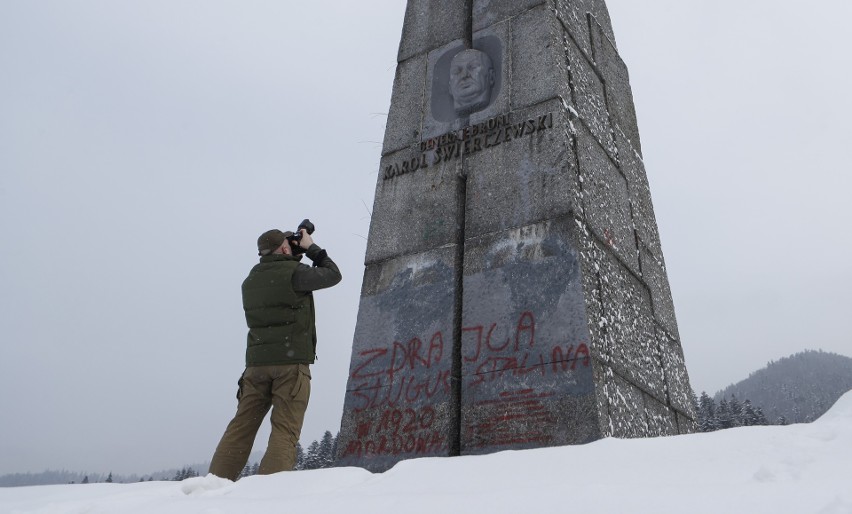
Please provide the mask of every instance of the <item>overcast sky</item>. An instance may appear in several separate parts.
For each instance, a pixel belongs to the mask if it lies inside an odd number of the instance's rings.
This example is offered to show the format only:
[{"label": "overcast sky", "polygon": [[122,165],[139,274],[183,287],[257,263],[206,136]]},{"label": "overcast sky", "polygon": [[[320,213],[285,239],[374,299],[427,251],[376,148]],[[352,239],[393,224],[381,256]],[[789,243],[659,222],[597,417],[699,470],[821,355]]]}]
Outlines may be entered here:
[{"label": "overcast sky", "polygon": [[[238,286],[256,259],[255,238],[269,228],[293,229],[306,216],[316,223],[315,239],[340,265],[345,281],[316,295],[320,343],[303,443],[339,428],[376,177],[405,5],[403,0],[246,1],[176,0],[117,1],[1,0],[0,5],[0,420],[0,474],[60,468],[98,473],[144,473],[208,460],[235,408],[236,381],[243,369],[245,330]],[[852,78],[850,64],[852,4],[846,0],[724,0],[718,1],[608,0],[617,46],[630,71],[643,150],[688,367],[695,390],[714,392],[777,359],[810,347],[852,356],[852,269],[847,258],[852,246],[849,151]]]}]

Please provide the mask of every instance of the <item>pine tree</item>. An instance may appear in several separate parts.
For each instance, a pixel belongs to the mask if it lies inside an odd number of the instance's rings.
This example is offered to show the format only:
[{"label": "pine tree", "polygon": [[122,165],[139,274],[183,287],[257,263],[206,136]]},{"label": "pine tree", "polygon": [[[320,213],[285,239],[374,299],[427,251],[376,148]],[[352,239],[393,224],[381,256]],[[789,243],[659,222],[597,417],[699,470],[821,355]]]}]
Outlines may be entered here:
[{"label": "pine tree", "polygon": [[726,399],[723,398],[719,403],[716,413],[719,424],[719,429],[727,429],[732,427],[733,425],[730,406]]},{"label": "pine tree", "polygon": [[108,483],[112,483],[113,481],[112,473],[110,472],[105,482]]},{"label": "pine tree", "polygon": [[699,401],[699,406],[697,411],[699,420],[699,430],[702,432],[711,432],[719,429],[719,424],[716,415],[716,406],[715,402],[706,392],[702,392]]},{"label": "pine tree", "polygon": [[305,454],[300,442],[296,442],[296,460],[295,469],[300,470],[304,469],[305,461]]},{"label": "pine tree", "polygon": [[88,475],[86,475],[81,483],[83,484],[87,484],[89,483],[89,479]]},{"label": "pine tree", "polygon": [[177,481],[181,481],[186,479],[195,477],[199,476],[196,470],[189,466],[185,466],[176,472],[176,473],[172,480]]},{"label": "pine tree", "polygon": [[754,426],[758,424],[758,417],[756,411],[751,404],[750,400],[746,399],[742,405],[741,426]]},{"label": "pine tree", "polygon": [[319,444],[315,439],[309,446],[306,454],[304,467],[303,469],[307,470],[318,469],[321,467],[321,463],[319,455]]},{"label": "pine tree", "polygon": [[296,447],[296,464],[294,469],[299,470],[307,470],[333,467],[337,457],[339,433],[334,435],[326,429],[320,441],[314,440],[308,447],[306,452],[298,441]]},{"label": "pine tree", "polygon": [[325,431],[318,447],[318,463],[320,468],[328,468],[332,467],[334,460],[333,450],[334,444],[334,438],[330,431]]},{"label": "pine tree", "polygon": [[734,395],[732,393],[729,403],[730,414],[731,422],[731,427],[743,426],[743,413],[742,406]]},{"label": "pine tree", "polygon": [[769,425],[769,421],[760,407],[755,407],[756,420],[756,424],[762,426]]},{"label": "pine tree", "polygon": [[243,469],[238,477],[238,479],[247,477],[257,475],[259,470],[259,463],[255,462],[254,464],[247,463]]},{"label": "pine tree", "polygon": [[692,404],[694,412],[698,413],[699,409],[699,400],[697,395],[694,389],[690,388],[690,400]]}]

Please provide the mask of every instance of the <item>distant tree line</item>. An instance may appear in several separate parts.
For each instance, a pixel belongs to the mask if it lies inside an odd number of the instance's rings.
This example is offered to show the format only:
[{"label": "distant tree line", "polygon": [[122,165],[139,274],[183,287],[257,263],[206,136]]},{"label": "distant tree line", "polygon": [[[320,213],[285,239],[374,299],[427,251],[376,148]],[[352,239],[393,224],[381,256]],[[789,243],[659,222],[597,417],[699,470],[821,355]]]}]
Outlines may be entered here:
[{"label": "distant tree line", "polygon": [[172,478],[173,481],[181,481],[189,478],[198,477],[200,473],[193,468],[189,466],[185,466],[177,471]]},{"label": "distant tree line", "polygon": [[[699,397],[694,400],[699,432],[711,432],[736,427],[770,425],[770,423],[760,407],[754,406],[750,400],[746,399],[742,401],[738,400],[733,394],[730,399],[722,398],[718,403],[704,391]],[[787,425],[786,420],[782,417],[777,420],[776,424]]]},{"label": "distant tree line", "polygon": [[852,358],[820,350],[807,350],[776,361],[770,361],[766,367],[751,373],[748,378],[727,387],[713,396],[717,401],[735,395],[739,398],[750,398],[753,404],[762,406],[769,420],[784,419],[790,423],[805,423],[814,421],[824,414],[846,392],[852,390]]},{"label": "distant tree line", "polygon": [[75,472],[64,470],[46,470],[46,471],[35,473],[20,473],[8,474],[0,476],[0,487],[10,487],[40,485],[71,484],[103,483],[116,482],[134,482],[140,479],[137,475],[130,475],[124,476],[114,475],[111,472],[107,475],[85,472]]},{"label": "distant tree line", "polygon": [[[297,458],[295,470],[309,470],[333,467],[337,448],[338,436],[332,435],[331,431],[326,431],[321,439],[312,441],[305,452],[300,443],[297,443],[296,448]],[[259,463],[256,462],[251,464],[247,464],[241,473],[239,478],[256,475],[259,470]]]},{"label": "distant tree line", "polygon": [[[338,437],[327,430],[320,440],[313,440],[305,451],[299,442],[296,446],[297,460],[295,470],[309,470],[333,467],[336,453]],[[190,466],[185,466],[175,472],[171,480],[178,481],[200,476],[197,470]],[[247,464],[239,475],[238,479],[259,474],[259,461]]]}]

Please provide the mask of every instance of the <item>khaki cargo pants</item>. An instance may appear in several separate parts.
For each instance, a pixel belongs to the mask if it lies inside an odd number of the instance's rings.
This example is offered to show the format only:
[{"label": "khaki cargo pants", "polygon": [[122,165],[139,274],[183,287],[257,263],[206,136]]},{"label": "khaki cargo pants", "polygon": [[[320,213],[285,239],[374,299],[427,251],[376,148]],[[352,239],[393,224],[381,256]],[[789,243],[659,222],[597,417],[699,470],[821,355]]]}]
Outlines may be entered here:
[{"label": "khaki cargo pants", "polygon": [[272,407],[271,422],[272,428],[266,452],[259,465],[259,474],[269,474],[293,469],[296,462],[296,444],[299,439],[310,394],[310,367],[304,364],[247,367],[240,381],[239,400],[236,415],[229,424],[215,452],[210,465],[210,474],[236,481],[247,463],[256,434],[268,411]]}]

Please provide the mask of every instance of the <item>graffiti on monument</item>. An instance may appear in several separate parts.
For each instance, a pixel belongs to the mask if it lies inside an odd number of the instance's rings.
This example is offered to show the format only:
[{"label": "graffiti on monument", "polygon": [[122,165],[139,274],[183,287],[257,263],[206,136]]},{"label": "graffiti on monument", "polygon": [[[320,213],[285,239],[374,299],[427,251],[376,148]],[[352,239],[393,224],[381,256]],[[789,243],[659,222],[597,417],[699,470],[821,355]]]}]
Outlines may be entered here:
[{"label": "graffiti on monument", "polygon": [[[689,390],[679,341],[668,337],[660,353],[657,304],[672,306],[663,268],[651,276],[639,267],[622,253],[644,241],[644,232],[655,234],[653,209],[642,207],[648,181],[621,131],[638,138],[626,68],[617,55],[603,2],[557,2],[557,9],[542,8],[541,2],[454,3],[438,16],[410,0],[379,174],[369,248],[340,434],[339,462],[382,472],[405,458],[489,453],[502,450],[585,443],[613,434],[659,435],[685,429],[671,426],[693,416],[688,401],[662,404],[659,391]],[[676,330],[673,314],[665,315],[665,329]],[[479,35],[466,46],[461,39]]]},{"label": "graffiti on monument", "polygon": [[[429,334],[413,336],[409,340],[365,349],[357,353],[350,375],[351,393],[356,400],[351,407],[355,414],[372,411],[357,423],[357,438],[351,440],[343,450],[342,457],[410,454],[427,455],[447,446],[446,435],[435,426],[436,412],[433,405],[447,401],[450,394],[450,347],[443,330]],[[528,375],[545,377],[591,367],[591,357],[587,343],[580,341],[536,341],[536,315],[530,311],[522,311],[514,323],[506,324],[490,321],[462,328],[463,348],[468,349],[461,359],[476,372],[463,377],[463,388],[468,391],[507,379],[524,384]],[[514,406],[512,416],[516,421],[528,417],[537,421],[546,407],[539,400],[555,394],[551,391],[537,391],[533,385],[516,391],[501,391],[499,402]],[[485,404],[495,404],[494,400],[485,400]]]},{"label": "graffiti on monument", "polygon": [[[461,400],[461,452],[465,454],[574,442],[587,439],[595,422],[577,422],[569,429],[565,420],[579,409],[587,409],[593,395],[593,373],[589,334],[581,285],[579,254],[566,236],[566,224],[542,223],[472,242],[467,252],[468,273],[464,278],[464,324],[461,337],[463,376],[470,378]],[[483,319],[503,320],[496,323],[471,323]]]}]

